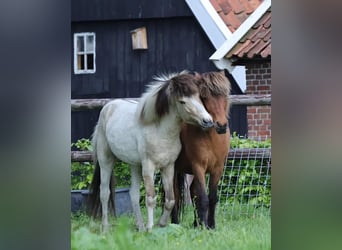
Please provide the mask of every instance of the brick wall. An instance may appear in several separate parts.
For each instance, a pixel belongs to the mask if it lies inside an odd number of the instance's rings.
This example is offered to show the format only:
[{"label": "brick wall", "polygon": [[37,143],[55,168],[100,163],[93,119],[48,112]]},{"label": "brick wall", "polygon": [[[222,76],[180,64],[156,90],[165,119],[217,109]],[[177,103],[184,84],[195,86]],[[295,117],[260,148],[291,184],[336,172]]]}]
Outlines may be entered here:
[{"label": "brick wall", "polygon": [[[271,94],[271,62],[258,62],[254,63],[246,64],[246,94]],[[248,136],[250,138],[259,138],[263,139],[267,138],[271,138],[271,106],[248,106],[247,109]]]}]

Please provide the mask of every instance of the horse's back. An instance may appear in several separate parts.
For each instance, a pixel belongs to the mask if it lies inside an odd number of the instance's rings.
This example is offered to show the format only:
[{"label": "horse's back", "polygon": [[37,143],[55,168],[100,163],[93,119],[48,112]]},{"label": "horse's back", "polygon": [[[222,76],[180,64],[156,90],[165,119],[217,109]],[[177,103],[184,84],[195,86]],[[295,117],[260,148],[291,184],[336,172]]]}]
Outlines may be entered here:
[{"label": "horse's back", "polygon": [[107,140],[111,150],[115,157],[123,161],[133,165],[139,165],[141,160],[138,153],[138,147],[137,142],[138,138],[139,126],[135,113],[138,103],[134,101],[121,99],[116,99],[106,104],[101,112],[103,121],[105,124],[105,132]]}]

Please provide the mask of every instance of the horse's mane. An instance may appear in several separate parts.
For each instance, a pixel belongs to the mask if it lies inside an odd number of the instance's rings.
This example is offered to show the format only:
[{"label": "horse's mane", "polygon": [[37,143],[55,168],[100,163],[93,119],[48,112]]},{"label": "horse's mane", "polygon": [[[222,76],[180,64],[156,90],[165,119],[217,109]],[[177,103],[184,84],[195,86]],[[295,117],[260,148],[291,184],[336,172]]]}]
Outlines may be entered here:
[{"label": "horse's mane", "polygon": [[[198,85],[200,90],[201,97],[208,97],[210,94],[214,96],[226,96],[228,99],[230,92],[231,86],[230,82],[226,76],[225,75],[223,71],[221,72],[207,72],[200,75],[202,79],[197,82]],[[199,77],[197,74],[197,78]]]},{"label": "horse's mane", "polygon": [[145,124],[152,123],[158,121],[163,116],[168,113],[173,99],[182,96],[190,96],[199,91],[194,81],[194,76],[188,73],[188,71],[183,71],[179,73],[161,74],[153,77],[153,81],[147,86],[147,90],[142,96],[138,105],[137,114],[140,120]]}]

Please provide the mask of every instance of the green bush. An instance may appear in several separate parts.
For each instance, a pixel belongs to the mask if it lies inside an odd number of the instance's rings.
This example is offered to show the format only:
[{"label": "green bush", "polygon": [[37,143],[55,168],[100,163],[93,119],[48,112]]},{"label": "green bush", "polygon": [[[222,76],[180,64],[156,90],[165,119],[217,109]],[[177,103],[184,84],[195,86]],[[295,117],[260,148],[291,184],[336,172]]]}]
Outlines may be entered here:
[{"label": "green bush", "polygon": [[[95,167],[92,162],[71,162],[71,189],[88,189],[90,185],[92,180]],[[130,170],[128,164],[119,161],[115,164],[114,168],[114,172],[115,186],[118,187],[125,187],[130,186]],[[91,140],[83,138],[77,141],[76,143],[72,143],[70,147],[75,147],[81,151],[92,151]]]}]

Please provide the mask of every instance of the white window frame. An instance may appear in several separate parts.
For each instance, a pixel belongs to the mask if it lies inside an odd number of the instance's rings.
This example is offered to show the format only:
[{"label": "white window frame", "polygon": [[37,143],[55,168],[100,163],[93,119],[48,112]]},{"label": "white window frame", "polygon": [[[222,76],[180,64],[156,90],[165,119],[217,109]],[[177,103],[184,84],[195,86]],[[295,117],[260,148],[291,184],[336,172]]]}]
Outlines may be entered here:
[{"label": "white window frame", "polygon": [[[88,74],[95,73],[96,71],[96,36],[94,32],[84,32],[82,33],[74,33],[74,73],[77,74]],[[92,51],[86,51],[87,46],[86,46],[87,36],[93,36],[94,46]],[[87,56],[85,56],[86,54],[90,54],[88,53],[91,52],[93,55],[93,69],[87,69]],[[77,38],[79,37],[83,37],[84,39],[84,46],[83,44],[84,51],[77,51]],[[84,55],[84,66],[86,68],[82,69],[78,69],[78,65],[77,58],[78,60],[78,55]]]}]

